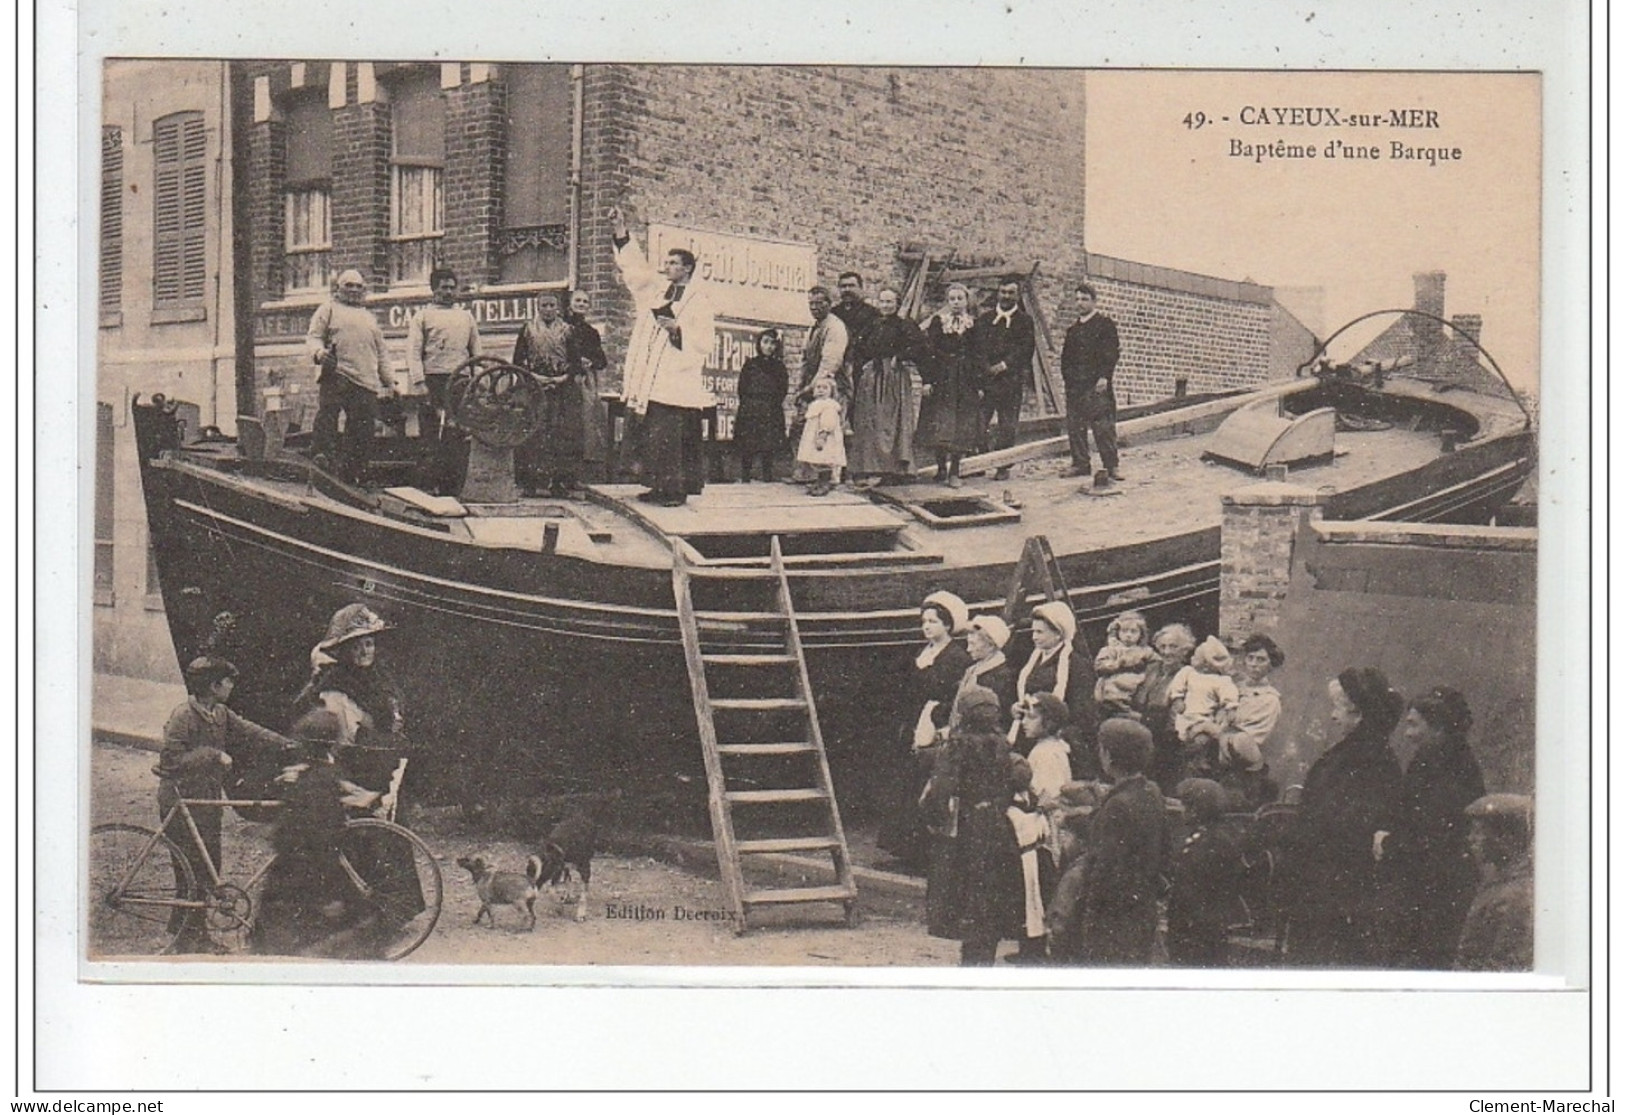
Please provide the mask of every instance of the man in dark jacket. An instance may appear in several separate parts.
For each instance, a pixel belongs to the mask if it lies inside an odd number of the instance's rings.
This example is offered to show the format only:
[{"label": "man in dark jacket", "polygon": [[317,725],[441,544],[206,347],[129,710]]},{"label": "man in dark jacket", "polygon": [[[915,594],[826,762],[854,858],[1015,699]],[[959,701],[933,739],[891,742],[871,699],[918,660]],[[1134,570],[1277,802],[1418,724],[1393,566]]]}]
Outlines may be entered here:
[{"label": "man in dark jacket", "polygon": [[1168,842],[1166,808],[1161,790],[1145,776],[1152,752],[1151,733],[1136,721],[1112,717],[1099,728],[1099,749],[1102,766],[1114,785],[1093,815],[1085,854],[1061,879],[1050,912],[1052,951],[1066,961],[1093,966],[1149,964],[1158,920],[1158,903]]},{"label": "man in dark jacket", "polygon": [[865,300],[863,278],[858,272],[848,271],[840,274],[837,281],[838,300],[831,311],[846,327],[848,338],[846,356],[849,364],[855,368],[855,360],[869,334],[879,319],[879,311]]},{"label": "man in dark jacket", "polygon": [[[995,306],[982,314],[978,322],[986,364],[981,415],[983,441],[993,450],[1008,449],[1015,445],[1025,387],[1031,379],[1035,344],[1034,320],[1020,306],[1020,278],[1007,276],[1000,284]],[[994,480],[1009,479],[1010,466],[1001,466],[995,473]]]},{"label": "man in dark jacket", "polygon": [[1091,471],[1088,436],[1092,431],[1103,466],[1114,480],[1121,480],[1115,427],[1116,401],[1112,381],[1121,352],[1116,322],[1097,310],[1095,289],[1084,283],[1076,289],[1079,320],[1066,332],[1060,364],[1065,387],[1067,423],[1074,475],[1087,476]]}]

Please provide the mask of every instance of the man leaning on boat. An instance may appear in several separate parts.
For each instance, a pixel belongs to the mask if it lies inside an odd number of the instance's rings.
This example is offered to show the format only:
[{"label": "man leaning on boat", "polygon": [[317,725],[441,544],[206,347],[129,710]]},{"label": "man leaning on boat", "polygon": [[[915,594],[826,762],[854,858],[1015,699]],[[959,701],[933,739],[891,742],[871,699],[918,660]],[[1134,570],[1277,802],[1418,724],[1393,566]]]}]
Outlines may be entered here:
[{"label": "man leaning on boat", "polygon": [[628,411],[638,419],[637,445],[642,479],[649,489],[638,498],[665,506],[676,506],[703,490],[705,469],[702,424],[703,411],[717,404],[704,382],[704,365],[714,343],[714,308],[707,286],[694,278],[696,257],[685,249],[670,249],[657,272],[632,238],[620,208],[609,209],[616,261],[636,307],[625,362],[623,390]]}]

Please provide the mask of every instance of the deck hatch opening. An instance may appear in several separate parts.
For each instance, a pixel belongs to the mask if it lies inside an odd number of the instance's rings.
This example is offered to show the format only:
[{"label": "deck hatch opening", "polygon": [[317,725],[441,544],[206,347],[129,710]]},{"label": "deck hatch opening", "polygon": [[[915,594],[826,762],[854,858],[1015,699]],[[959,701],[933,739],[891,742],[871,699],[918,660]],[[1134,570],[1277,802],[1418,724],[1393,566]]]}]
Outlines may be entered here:
[{"label": "deck hatch opening", "polygon": [[942,492],[940,488],[910,485],[905,487],[873,489],[869,495],[902,508],[917,520],[935,529],[949,529],[1020,521],[1021,515],[1018,510],[996,501],[984,493],[973,491]]}]

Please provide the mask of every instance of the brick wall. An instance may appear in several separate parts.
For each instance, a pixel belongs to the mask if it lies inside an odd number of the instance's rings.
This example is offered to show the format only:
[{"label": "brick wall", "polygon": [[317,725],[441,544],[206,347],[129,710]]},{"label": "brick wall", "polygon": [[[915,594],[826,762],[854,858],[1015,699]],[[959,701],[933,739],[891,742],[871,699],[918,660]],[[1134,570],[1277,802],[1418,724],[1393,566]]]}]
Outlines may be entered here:
[{"label": "brick wall", "polygon": [[333,177],[331,223],[333,272],[335,276],[345,268],[360,269],[372,289],[383,289],[388,285],[389,257],[388,239],[389,199],[390,112],[388,104],[374,102],[365,104],[349,104],[334,113],[333,142]]},{"label": "brick wall", "polygon": [[1114,381],[1120,406],[1146,403],[1173,395],[1177,380],[1184,379],[1191,394],[1259,385],[1271,377],[1272,334],[1275,330],[1275,308],[1268,288],[1092,254],[1087,261],[1090,283],[1097,290],[1099,309],[1116,321],[1123,351]]},{"label": "brick wall", "polygon": [[[1082,88],[1078,74],[1042,71],[810,67],[588,66],[585,86],[584,217],[594,221],[611,202],[624,199],[636,230],[651,221],[817,245],[821,280],[832,286],[840,270],[861,271],[869,287],[903,280],[900,246],[916,243],[1024,267],[1041,260],[1038,299],[1058,338],[1070,316],[1068,287],[1081,274],[1083,257]],[[603,229],[583,223],[580,262],[582,280],[604,306],[621,297]],[[623,338],[622,313],[616,313],[609,341],[613,350]]]},{"label": "brick wall", "polygon": [[250,277],[251,295],[254,304],[279,298],[284,290],[283,248],[284,242],[285,207],[281,188],[285,177],[286,152],[286,131],[282,120],[268,120],[251,125],[248,138],[249,163],[246,181],[249,198],[248,208],[252,226],[251,247],[252,273]]},{"label": "brick wall", "polygon": [[1304,516],[1318,518],[1322,498],[1311,490],[1284,483],[1264,483],[1222,498],[1219,636],[1233,642],[1254,633],[1274,634],[1278,630],[1291,576],[1294,537]]},{"label": "brick wall", "polygon": [[445,222],[442,257],[464,284],[478,286],[497,281],[499,274],[496,237],[502,226],[501,192],[506,138],[506,88],[501,82],[489,81],[446,90]]}]

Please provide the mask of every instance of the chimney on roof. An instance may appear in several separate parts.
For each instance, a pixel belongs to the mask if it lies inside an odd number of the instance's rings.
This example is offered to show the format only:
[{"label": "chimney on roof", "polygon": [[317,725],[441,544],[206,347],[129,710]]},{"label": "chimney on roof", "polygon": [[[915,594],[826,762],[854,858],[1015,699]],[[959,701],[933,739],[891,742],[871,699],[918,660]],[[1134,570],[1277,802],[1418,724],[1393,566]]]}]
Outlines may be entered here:
[{"label": "chimney on roof", "polygon": [[[1424,318],[1410,317],[1409,321],[1417,360],[1417,375],[1426,378],[1435,378],[1441,374],[1446,350],[1443,336],[1445,328],[1441,322]],[[1415,288],[1414,309],[1435,318],[1444,318],[1444,292],[1446,275],[1443,271],[1417,272],[1413,277]]]},{"label": "chimney on roof", "polygon": [[1415,295],[1413,306],[1416,310],[1441,318],[1444,316],[1444,297],[1446,273],[1441,271],[1420,272],[1413,276]]},{"label": "chimney on roof", "polygon": [[1457,314],[1450,318],[1452,324],[1460,333],[1470,337],[1474,343],[1480,343],[1483,323],[1482,315],[1474,314]]}]

